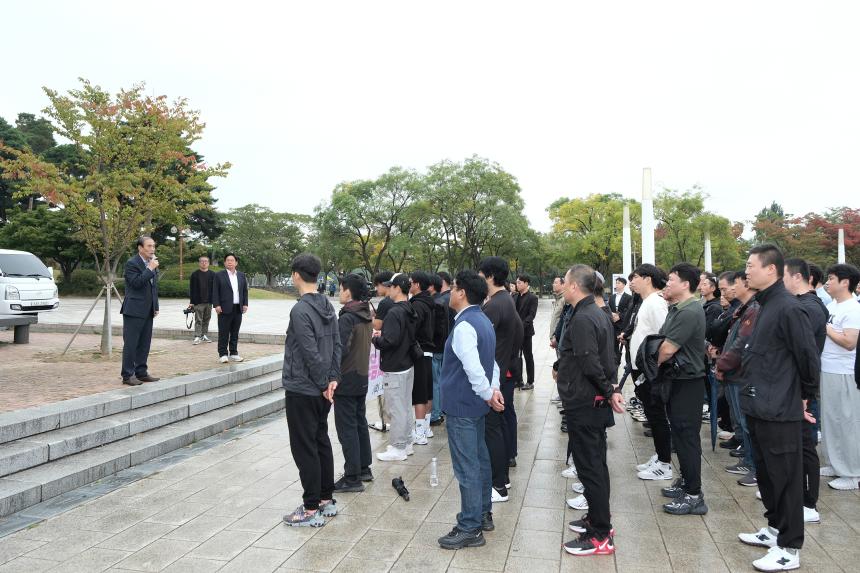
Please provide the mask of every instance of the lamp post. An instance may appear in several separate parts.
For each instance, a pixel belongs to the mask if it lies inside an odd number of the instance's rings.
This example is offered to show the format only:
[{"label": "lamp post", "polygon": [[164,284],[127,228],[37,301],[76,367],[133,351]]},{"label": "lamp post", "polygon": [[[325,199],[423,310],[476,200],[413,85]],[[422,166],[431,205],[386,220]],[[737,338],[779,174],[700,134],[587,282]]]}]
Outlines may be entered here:
[{"label": "lamp post", "polygon": [[173,226],[171,228],[171,232],[177,235],[179,244],[179,280],[184,280],[183,258],[184,250],[184,229]]}]

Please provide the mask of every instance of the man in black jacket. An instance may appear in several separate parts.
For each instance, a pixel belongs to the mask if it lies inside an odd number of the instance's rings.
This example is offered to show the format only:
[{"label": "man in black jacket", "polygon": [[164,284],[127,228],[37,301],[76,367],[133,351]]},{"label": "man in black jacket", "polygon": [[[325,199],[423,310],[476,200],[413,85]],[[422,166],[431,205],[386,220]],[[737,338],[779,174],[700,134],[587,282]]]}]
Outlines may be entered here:
[{"label": "man in black jacket", "polygon": [[353,492],[364,491],[363,481],[371,481],[373,477],[371,471],[372,455],[365,406],[368,387],[369,356],[372,330],[368,291],[365,278],[356,274],[349,274],[342,280],[339,300],[342,305],[338,320],[339,336],[342,348],[340,369],[341,381],[336,390],[334,406],[336,431],[344,454],[344,474],[334,485],[334,491]]},{"label": "man in black jacket", "polygon": [[[516,282],[516,292],[513,296],[516,308],[523,326],[523,336],[522,347],[514,365],[513,373],[515,386],[525,390],[533,390],[535,378],[535,370],[532,346],[532,340],[535,333],[533,322],[538,308],[538,299],[536,295],[530,292],[530,278],[526,275],[518,275]],[[523,384],[523,371],[521,357],[524,358],[527,378]]]},{"label": "man in black jacket", "polygon": [[565,551],[574,555],[606,555],[614,553],[609,503],[610,483],[606,453],[606,428],[614,425],[613,411],[623,413],[623,399],[615,384],[616,372],[614,344],[615,336],[609,315],[596,306],[594,295],[597,279],[595,271],[586,265],[576,265],[568,271],[565,280],[565,298],[574,308],[559,348],[560,352],[557,380],[573,445],[573,459],[583,487],[589,513],[569,524],[570,529],[581,534],[579,538],[564,544]]},{"label": "man in black jacket", "polygon": [[416,314],[417,320],[415,327],[416,340],[423,355],[415,361],[415,368],[412,395],[412,403],[415,415],[414,440],[415,445],[427,445],[430,431],[429,420],[429,415],[432,409],[433,392],[432,363],[433,354],[436,349],[434,345],[434,332],[435,302],[429,291],[431,282],[431,278],[429,274],[422,271],[415,271],[410,275],[411,283],[410,292],[411,296],[410,303]]},{"label": "man in black jacket", "polygon": [[753,562],[756,569],[768,571],[788,570],[799,567],[799,553],[804,537],[803,501],[802,426],[804,420],[814,421],[806,409],[806,401],[815,396],[820,376],[820,357],[813,335],[811,323],[799,300],[785,289],[782,279],[784,272],[784,260],[780,249],[771,243],[752,247],[746,266],[749,286],[759,291],[756,297],[760,307],[755,328],[742,356],[742,369],[745,385],[741,392],[741,409],[746,414],[751,437],[755,446],[753,450],[762,500],[765,506],[768,525],[755,533],[738,535],[741,542],[771,548],[765,556]]},{"label": "man in black jacket", "polygon": [[244,359],[238,354],[238,338],[242,320],[242,316],[248,309],[248,283],[244,273],[236,270],[238,259],[234,253],[228,253],[224,258],[225,269],[215,275],[213,282],[212,299],[215,310],[218,316],[218,344],[219,362],[223,363],[232,362],[240,362]]},{"label": "man in black jacket", "polygon": [[407,297],[411,284],[410,278],[402,273],[398,273],[382,284],[389,287],[389,298],[394,302],[387,312],[379,335],[373,337],[372,342],[380,351],[380,367],[384,374],[384,391],[385,407],[390,426],[389,435],[389,444],[386,451],[377,453],[377,458],[381,461],[404,461],[413,453],[412,442],[412,392],[414,380],[414,363],[419,358],[415,335],[417,316]]},{"label": "man in black jacket", "polygon": [[[443,314],[448,317],[443,329],[444,339],[447,339],[447,335],[453,330],[454,314],[449,307],[452,279],[449,273],[441,271],[433,277],[436,292],[433,296],[434,302],[445,311],[439,314]],[[444,416],[441,407],[441,398],[439,384],[442,368],[442,360],[444,352],[444,342],[441,348],[436,348],[432,357],[433,389],[433,399],[429,425],[434,426],[444,422]],[[440,325],[435,325],[438,331]]]},{"label": "man in black jacket", "polygon": [[210,260],[208,256],[204,255],[198,258],[199,269],[192,273],[190,279],[190,302],[189,307],[194,310],[195,337],[193,341],[194,346],[203,342],[211,343],[213,341],[208,337],[209,325],[211,318],[213,285],[215,273],[209,271]]},{"label": "man in black jacket", "polygon": [[123,384],[135,386],[145,382],[153,382],[159,379],[149,375],[147,362],[151,344],[153,320],[159,313],[158,288],[158,277],[157,270],[160,264],[155,256],[155,242],[150,236],[141,236],[137,242],[138,253],[126,262],[124,271],[125,287],[125,296],[120,311],[123,316],[123,350],[121,374]]},{"label": "man in black jacket", "polygon": [[[608,304],[611,314],[614,329],[614,333],[617,339],[623,329],[625,314],[631,303],[632,297],[629,293],[625,292],[627,285],[627,280],[623,277],[617,277],[614,282],[614,290],[613,294],[609,296]],[[620,343],[616,343],[616,364],[620,364],[622,355]]]}]

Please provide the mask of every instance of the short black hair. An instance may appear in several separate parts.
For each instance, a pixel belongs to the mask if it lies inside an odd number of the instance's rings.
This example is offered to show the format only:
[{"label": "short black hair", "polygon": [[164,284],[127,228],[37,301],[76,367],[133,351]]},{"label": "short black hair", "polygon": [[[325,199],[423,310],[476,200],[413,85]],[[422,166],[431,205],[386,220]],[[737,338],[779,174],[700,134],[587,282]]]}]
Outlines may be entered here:
[{"label": "short black hair", "polygon": [[428,273],[423,271],[418,270],[413,272],[409,275],[413,284],[416,283],[418,284],[421,291],[425,291],[428,290],[432,282],[432,278]]},{"label": "short black hair", "polygon": [[448,272],[444,271],[439,271],[437,275],[438,276],[439,276],[441,280],[449,285],[449,288],[452,284],[453,280],[451,276]]},{"label": "short black hair", "polygon": [[141,247],[144,246],[145,242],[148,240],[154,240],[151,236],[147,235],[141,235],[143,236],[139,236],[136,243],[137,247]]},{"label": "short black hair", "polygon": [[492,280],[495,286],[507,286],[510,269],[508,263],[504,258],[496,256],[491,256],[485,258],[480,261],[478,269],[485,277]]},{"label": "short black hair", "polygon": [[800,274],[805,282],[809,283],[810,275],[810,266],[804,259],[798,258],[787,258],[784,265],[787,268],[790,275]]},{"label": "short black hair", "polygon": [[457,273],[455,280],[455,286],[465,292],[467,300],[470,305],[480,305],[486,299],[488,292],[488,288],[486,280],[481,277],[473,270],[464,270]]},{"label": "short black hair", "polygon": [[840,264],[831,265],[827,270],[827,275],[835,275],[839,281],[845,280],[849,280],[849,291],[853,293],[855,290],[860,279],[860,270],[856,267],[850,264],[838,263]]},{"label": "short black hair", "polygon": [[726,271],[719,274],[718,281],[726,281],[730,285],[734,283],[736,278],[736,271]]},{"label": "short black hair", "polygon": [[701,273],[700,269],[691,264],[686,262],[682,262],[675,265],[668,271],[677,275],[680,280],[688,282],[688,288],[691,293],[695,293],[699,284]]},{"label": "short black hair", "polygon": [[230,252],[226,254],[225,254],[222,259],[224,262],[229,257],[233,257],[237,264],[239,261],[238,257],[235,253],[231,252]]},{"label": "short black hair", "polygon": [[784,271],[784,259],[782,251],[776,245],[769,243],[764,243],[753,247],[749,250],[750,255],[756,255],[763,267],[774,265],[779,278],[782,278]]},{"label": "short black hair", "polygon": [[628,280],[623,277],[616,277],[615,280],[616,282],[620,282],[625,285],[627,285]]},{"label": "short black hair", "polygon": [[442,279],[439,275],[435,273],[431,275],[431,283],[437,293],[441,292],[442,288]]},{"label": "short black hair", "polygon": [[390,281],[386,281],[393,287],[399,288],[403,294],[408,294],[412,283],[410,278],[407,274],[403,273],[397,273],[392,276]]},{"label": "short black hair", "polygon": [[813,263],[808,263],[811,281],[814,286],[822,284],[824,276],[823,271],[819,266]]},{"label": "short black hair", "polygon": [[702,276],[711,284],[714,289],[714,293],[713,294],[715,298],[719,298],[721,296],[721,292],[718,286],[718,280],[715,274],[707,271],[702,273]]},{"label": "short black hair", "polygon": [[388,281],[393,277],[393,273],[389,271],[380,271],[374,276],[372,281],[374,286],[381,284]]},{"label": "short black hair", "polygon": [[556,274],[554,275],[553,276],[553,282],[557,277],[563,285],[564,281],[565,283],[565,276],[562,274]]},{"label": "short black hair", "polygon": [[568,272],[571,276],[571,280],[584,292],[593,294],[595,290],[595,286],[597,282],[597,277],[593,268],[584,264],[576,264],[570,268]]},{"label": "short black hair", "polygon": [[747,279],[747,275],[745,270],[740,270],[742,271],[737,271],[735,274],[735,281],[741,280],[742,281],[746,281]]},{"label": "short black hair", "polygon": [[322,265],[320,259],[316,256],[310,253],[303,253],[296,256],[292,259],[290,268],[292,272],[297,272],[304,282],[315,283],[321,271]]},{"label": "short black hair", "polygon": [[517,280],[530,284],[530,277],[525,274],[521,274],[517,276]]},{"label": "short black hair", "polygon": [[353,300],[362,301],[368,300],[369,296],[369,292],[366,279],[362,276],[354,273],[352,273],[345,276],[341,281],[341,289],[349,290],[350,293]]},{"label": "short black hair", "polygon": [[656,289],[661,290],[665,287],[667,280],[667,274],[661,269],[652,264],[645,263],[640,265],[631,273],[642,278],[650,278],[652,286]]}]

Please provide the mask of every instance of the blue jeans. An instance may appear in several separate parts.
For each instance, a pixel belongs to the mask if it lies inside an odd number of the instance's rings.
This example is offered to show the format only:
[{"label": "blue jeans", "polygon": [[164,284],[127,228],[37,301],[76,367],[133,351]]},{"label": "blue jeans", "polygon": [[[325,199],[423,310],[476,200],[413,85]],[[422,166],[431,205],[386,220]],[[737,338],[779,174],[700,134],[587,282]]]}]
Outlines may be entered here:
[{"label": "blue jeans", "polygon": [[433,354],[432,361],[433,398],[431,414],[431,421],[435,421],[439,420],[442,414],[441,407],[441,400],[439,382],[441,375],[443,354]]},{"label": "blue jeans", "polygon": [[457,517],[457,527],[461,530],[469,532],[481,531],[482,514],[492,510],[491,492],[492,484],[489,453],[485,441],[485,416],[475,417],[458,417],[449,415],[446,419],[447,436],[454,474],[459,484],[461,500],[461,510]]},{"label": "blue jeans", "polygon": [[724,385],[726,397],[730,407],[733,420],[738,424],[742,431],[743,448],[747,452],[742,462],[753,471],[755,471],[755,464],[753,459],[752,444],[746,417],[741,411],[739,398],[741,385],[728,383]]}]

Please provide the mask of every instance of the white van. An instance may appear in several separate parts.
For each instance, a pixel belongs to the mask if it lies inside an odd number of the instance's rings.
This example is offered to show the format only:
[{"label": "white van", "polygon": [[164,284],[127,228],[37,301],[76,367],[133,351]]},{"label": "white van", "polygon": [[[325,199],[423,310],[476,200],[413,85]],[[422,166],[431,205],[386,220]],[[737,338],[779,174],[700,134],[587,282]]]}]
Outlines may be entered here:
[{"label": "white van", "polygon": [[22,251],[0,249],[0,315],[34,314],[38,312],[56,310],[59,306],[58,290],[54,281],[52,270],[45,266],[40,259],[28,252]]}]

